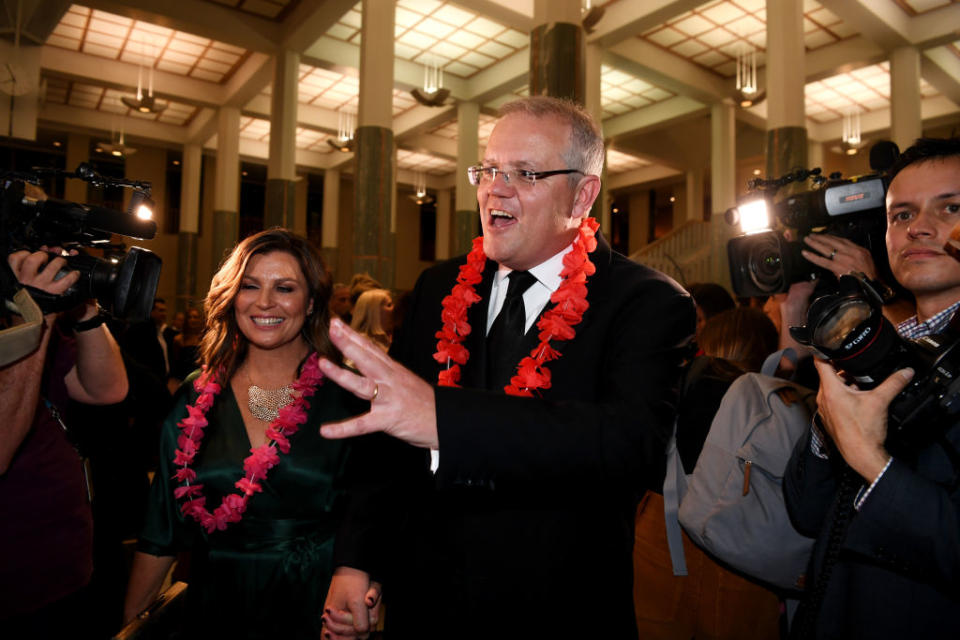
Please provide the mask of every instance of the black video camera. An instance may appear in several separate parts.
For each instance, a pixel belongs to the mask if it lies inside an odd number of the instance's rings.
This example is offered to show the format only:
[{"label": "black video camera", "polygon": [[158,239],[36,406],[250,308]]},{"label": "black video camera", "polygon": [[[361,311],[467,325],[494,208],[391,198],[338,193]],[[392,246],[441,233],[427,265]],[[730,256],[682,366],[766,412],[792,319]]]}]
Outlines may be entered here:
[{"label": "black video camera", "polygon": [[839,277],[837,292],[818,297],[808,308],[806,326],[790,328],[790,333],[798,342],[810,346],[853,379],[860,389],[872,389],[894,372],[905,367],[914,368],[915,375],[911,382],[891,403],[888,414],[888,443],[905,444],[927,442],[941,418],[960,412],[960,332],[953,322],[945,333],[912,340],[901,339],[893,326],[882,314],[882,298],[861,273]]},{"label": "black video camera", "polygon": [[[48,313],[67,310],[90,298],[95,298],[103,309],[115,318],[130,321],[146,320],[151,312],[161,269],[161,259],[148,250],[135,246],[125,253],[122,246],[111,244],[112,234],[141,239],[152,239],[156,234],[156,224],[151,218],[150,183],[103,177],[84,162],[74,173],[36,168],[29,172],[0,171],[0,248],[4,272],[3,299],[10,300],[19,284],[14,282],[5,256],[22,249],[36,251],[46,245],[78,250],[78,255],[65,256],[67,270],[80,271],[80,279],[62,295],[53,295],[32,287],[25,287],[42,311]],[[46,173],[85,180],[95,186],[119,186],[134,189],[128,212],[50,198],[30,197],[26,184],[37,185]],[[109,259],[100,259],[88,254],[83,248],[100,248],[110,255]]]},{"label": "black video camera", "polygon": [[[881,269],[887,264],[884,248],[886,183],[883,176],[874,174],[843,180],[838,172],[825,179],[818,168],[793,172],[774,180],[756,179],[749,182],[750,193],[737,207],[726,211],[727,223],[740,225],[743,234],[730,240],[727,247],[733,289],[740,297],[765,296],[786,291],[794,283],[813,279],[823,275],[824,271],[802,257],[803,237],[813,231],[822,231],[848,239],[869,250]],[[809,190],[787,196],[774,204],[773,195],[787,184],[813,181]],[[797,239],[790,241],[785,239],[782,231],[786,228],[795,229]]]}]

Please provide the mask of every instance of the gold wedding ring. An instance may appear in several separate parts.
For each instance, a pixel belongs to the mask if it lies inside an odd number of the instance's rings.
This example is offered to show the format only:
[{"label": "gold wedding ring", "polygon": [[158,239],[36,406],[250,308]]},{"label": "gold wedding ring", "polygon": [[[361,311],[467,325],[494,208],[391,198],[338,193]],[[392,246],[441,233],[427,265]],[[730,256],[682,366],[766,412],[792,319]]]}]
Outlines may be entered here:
[{"label": "gold wedding ring", "polygon": [[375,382],[375,385],[373,393],[369,401],[371,404],[375,401],[378,396],[379,390],[379,384]]}]

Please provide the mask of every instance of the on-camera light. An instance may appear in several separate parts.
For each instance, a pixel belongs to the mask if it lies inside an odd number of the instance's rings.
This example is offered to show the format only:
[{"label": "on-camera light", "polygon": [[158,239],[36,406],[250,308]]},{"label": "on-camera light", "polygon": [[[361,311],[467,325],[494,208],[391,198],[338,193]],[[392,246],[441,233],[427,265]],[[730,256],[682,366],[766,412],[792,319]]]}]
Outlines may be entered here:
[{"label": "on-camera light", "polygon": [[771,224],[768,206],[766,200],[762,198],[758,198],[744,203],[738,206],[739,219],[741,230],[747,234],[751,234],[766,230],[770,228]]},{"label": "on-camera light", "polygon": [[151,220],[153,216],[152,210],[145,204],[141,204],[136,211],[136,216],[143,220]]}]

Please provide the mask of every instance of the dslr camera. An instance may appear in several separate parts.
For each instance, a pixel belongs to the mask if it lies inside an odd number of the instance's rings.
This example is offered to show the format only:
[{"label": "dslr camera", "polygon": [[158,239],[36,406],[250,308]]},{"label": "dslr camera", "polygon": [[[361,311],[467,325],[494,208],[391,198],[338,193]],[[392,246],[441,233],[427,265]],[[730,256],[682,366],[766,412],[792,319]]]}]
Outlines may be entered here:
[{"label": "dslr camera", "polygon": [[914,444],[926,444],[939,432],[938,427],[943,419],[960,411],[960,320],[953,321],[945,333],[909,340],[901,338],[893,326],[882,314],[882,301],[880,295],[862,274],[852,274],[839,277],[836,291],[817,298],[808,309],[805,326],[790,328],[790,333],[798,342],[810,346],[853,380],[860,389],[872,389],[898,369],[913,367],[915,375],[911,382],[891,403],[888,413],[888,445],[907,447]]},{"label": "dslr camera", "polygon": [[[12,301],[19,289],[24,288],[43,313],[67,310],[93,297],[105,312],[120,320],[139,321],[149,317],[158,284],[161,266],[160,258],[148,250],[136,246],[124,252],[124,246],[110,243],[113,234],[139,239],[155,238],[157,225],[152,219],[151,183],[105,177],[97,173],[90,165],[82,163],[75,172],[35,168],[28,172],[0,171],[0,249],[2,253],[0,280],[4,301]],[[37,251],[43,246],[57,246],[69,250],[76,249],[79,254],[67,256],[65,271],[80,271],[78,282],[61,295],[55,295],[30,287],[23,287],[15,279],[6,259],[7,255],[19,250]],[[133,190],[129,208],[124,212],[89,204],[80,204],[52,198],[43,199],[30,196],[27,184],[39,185],[45,175],[61,175],[82,180],[99,187],[125,187]],[[102,259],[89,254],[88,249],[101,249],[108,258]]]},{"label": "dslr camera", "polygon": [[[802,257],[803,236],[815,231],[828,233],[848,239],[870,250],[879,266],[886,264],[884,245],[886,179],[879,173],[844,180],[838,172],[823,178],[820,168],[792,172],[775,179],[755,179],[750,181],[748,194],[738,206],[726,212],[727,223],[740,226],[743,235],[732,238],[727,245],[732,287],[740,297],[765,296],[787,291],[791,284],[823,276],[825,272]],[[809,188],[774,202],[774,195],[784,186],[809,182]],[[794,240],[789,241],[784,238],[783,229],[794,229]]]}]

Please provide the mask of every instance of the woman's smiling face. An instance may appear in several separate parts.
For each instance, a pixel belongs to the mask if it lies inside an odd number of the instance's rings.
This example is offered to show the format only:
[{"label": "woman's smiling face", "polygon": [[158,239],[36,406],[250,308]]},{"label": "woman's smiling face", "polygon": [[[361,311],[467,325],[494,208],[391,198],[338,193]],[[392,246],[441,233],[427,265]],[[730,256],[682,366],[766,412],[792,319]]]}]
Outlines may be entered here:
[{"label": "woman's smiling face", "polygon": [[264,349],[274,349],[302,339],[301,330],[313,307],[305,277],[296,259],[284,251],[275,251],[256,255],[250,258],[234,303],[235,318],[240,331],[252,346]]}]

